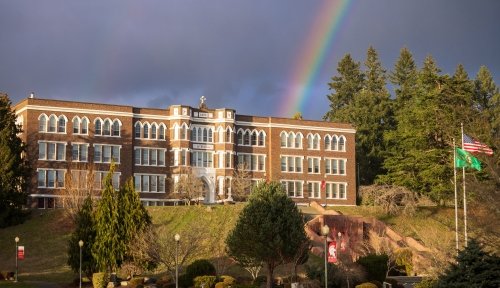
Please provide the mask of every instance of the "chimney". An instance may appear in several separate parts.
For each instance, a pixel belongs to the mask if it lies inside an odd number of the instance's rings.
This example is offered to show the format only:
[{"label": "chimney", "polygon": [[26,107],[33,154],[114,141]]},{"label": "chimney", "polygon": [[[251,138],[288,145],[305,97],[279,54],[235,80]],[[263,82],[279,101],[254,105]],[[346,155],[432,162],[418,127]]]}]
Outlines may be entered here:
[{"label": "chimney", "polygon": [[31,92],[29,98],[34,98],[35,97],[35,93],[33,92]]}]

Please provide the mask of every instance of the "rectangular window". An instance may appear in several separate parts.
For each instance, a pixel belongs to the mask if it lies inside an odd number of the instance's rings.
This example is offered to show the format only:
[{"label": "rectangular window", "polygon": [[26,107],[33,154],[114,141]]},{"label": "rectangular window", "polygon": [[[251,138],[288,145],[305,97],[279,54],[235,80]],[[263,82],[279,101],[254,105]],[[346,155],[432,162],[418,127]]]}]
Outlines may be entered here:
[{"label": "rectangular window", "polygon": [[88,144],[77,144],[73,143],[72,146],[72,160],[75,161],[83,162],[87,162],[88,156]]},{"label": "rectangular window", "polygon": [[120,160],[120,147],[118,146],[112,146],[112,159],[114,162],[118,162],[119,164]]},{"label": "rectangular window", "polygon": [[289,156],[287,158],[288,172],[294,172],[294,163],[295,165],[293,157]]},{"label": "rectangular window", "polygon": [[38,173],[38,187],[46,187],[46,170],[39,170]]},{"label": "rectangular window", "polygon": [[165,164],[165,151],[160,149],[159,151],[158,149],[158,165],[160,166],[164,166]]},{"label": "rectangular window", "polygon": [[301,171],[302,173],[302,161],[301,157],[295,157],[295,171],[300,173]]},{"label": "rectangular window", "polygon": [[135,165],[141,165],[141,150],[140,148],[136,148],[134,151],[134,161]]},{"label": "rectangular window", "polygon": [[309,197],[312,198],[320,198],[320,182],[308,182]]},{"label": "rectangular window", "polygon": [[101,160],[102,146],[100,145],[95,145],[94,148],[94,162],[101,162]]},{"label": "rectangular window", "polygon": [[56,186],[56,181],[55,183],[56,177],[56,171],[54,170],[47,170],[47,187],[51,188],[55,188]]},{"label": "rectangular window", "polygon": [[65,160],[65,144],[61,143],[57,143],[56,148],[57,146],[57,160]]},{"label": "rectangular window", "polygon": [[181,157],[181,165],[187,165],[187,150],[182,150],[180,151]]},{"label": "rectangular window", "polygon": [[308,173],[314,174],[318,174],[320,171],[319,167],[320,163],[320,158],[313,157],[309,157],[311,158],[308,158]]},{"label": "rectangular window", "polygon": [[103,146],[103,154],[102,152],[103,158],[102,156],[103,161],[101,162],[107,163],[111,162],[111,147],[109,146]]},{"label": "rectangular window", "polygon": [[227,168],[231,168],[231,160],[232,156],[231,153],[226,153],[225,162],[225,167]]},{"label": "rectangular window", "polygon": [[158,176],[158,192],[165,192],[165,177],[163,176]]},{"label": "rectangular window", "polygon": [[94,162],[103,163],[111,163],[112,160],[118,163],[120,162],[120,146],[118,145],[111,145],[95,144],[94,147]]},{"label": "rectangular window", "polygon": [[291,197],[303,197],[303,185],[301,181],[291,181],[285,180],[281,182],[283,186],[283,187],[287,193],[288,196]]},{"label": "rectangular window", "polygon": [[47,159],[46,151],[47,147],[47,144],[44,142],[40,142],[39,145],[39,160],[43,160]]},{"label": "rectangular window", "polygon": [[47,143],[48,150],[47,155],[47,159],[50,160],[56,160],[56,144],[54,143]]},{"label": "rectangular window", "polygon": [[345,175],[346,173],[346,159],[325,159],[325,172],[326,174],[339,175]]},{"label": "rectangular window", "polygon": [[287,172],[287,157],[283,157],[282,155],[281,160],[281,172]]},{"label": "rectangular window", "polygon": [[156,166],[157,164],[157,150],[153,149],[150,152],[150,165]]},{"label": "rectangular window", "polygon": [[259,159],[258,163],[259,162],[258,170],[261,171],[265,171],[265,157],[263,155],[259,155],[258,157]]},{"label": "rectangular window", "polygon": [[141,191],[141,176],[139,175],[134,175],[134,182],[135,190],[138,191],[136,192]]},{"label": "rectangular window", "polygon": [[142,149],[142,164],[145,165],[149,165],[149,150],[147,149]]},{"label": "rectangular window", "polygon": [[147,175],[143,175],[142,178],[142,184],[141,191],[144,192],[149,192],[149,176]]},{"label": "rectangular window", "polygon": [[330,182],[326,184],[326,197],[330,199],[346,199],[346,187],[347,187],[346,183],[330,183]]},{"label": "rectangular window", "polygon": [[157,192],[157,176],[151,176],[150,179],[150,192]]}]

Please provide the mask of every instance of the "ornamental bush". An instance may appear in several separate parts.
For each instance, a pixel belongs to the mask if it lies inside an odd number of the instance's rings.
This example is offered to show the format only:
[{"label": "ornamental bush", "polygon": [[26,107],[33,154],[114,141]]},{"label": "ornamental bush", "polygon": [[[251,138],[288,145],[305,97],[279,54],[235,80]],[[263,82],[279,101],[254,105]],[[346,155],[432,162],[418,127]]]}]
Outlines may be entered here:
[{"label": "ornamental bush", "polygon": [[376,284],[369,282],[365,282],[367,283],[363,283],[355,286],[355,288],[378,288]]},{"label": "ornamental bush", "polygon": [[194,285],[193,280],[198,276],[216,276],[216,270],[212,263],[205,259],[201,259],[195,261],[189,265],[188,265],[186,269],[186,273],[179,277],[179,282],[180,286],[185,287],[190,287]]},{"label": "ornamental bush", "polygon": [[213,288],[215,285],[217,278],[216,280],[216,276],[208,276],[204,275],[206,276],[198,276],[194,278],[194,287],[197,288]]},{"label": "ornamental bush", "polygon": [[105,288],[107,285],[109,281],[109,274],[108,274],[104,272],[97,272],[99,273],[94,273],[92,277],[93,288]]}]

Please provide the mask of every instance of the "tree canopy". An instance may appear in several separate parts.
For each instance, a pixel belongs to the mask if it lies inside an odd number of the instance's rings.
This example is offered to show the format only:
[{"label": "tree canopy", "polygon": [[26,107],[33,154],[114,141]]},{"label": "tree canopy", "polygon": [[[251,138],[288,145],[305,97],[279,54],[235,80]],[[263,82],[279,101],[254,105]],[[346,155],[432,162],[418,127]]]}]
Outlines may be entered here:
[{"label": "tree canopy", "polygon": [[226,242],[229,255],[244,266],[254,265],[260,265],[259,263],[263,262],[267,269],[267,287],[271,287],[272,276],[275,268],[279,265],[294,261],[301,248],[308,240],[305,234],[304,227],[305,222],[303,216],[294,203],[284,192],[281,184],[277,182],[260,182],[253,190],[248,203],[240,215],[236,225],[227,238]]},{"label": "tree canopy", "polygon": [[27,161],[23,156],[26,152],[26,146],[17,135],[22,132],[21,127],[16,124],[16,116],[11,106],[11,102],[7,95],[0,93],[0,228],[21,223],[23,221],[25,214],[22,210],[23,206],[27,203],[27,180],[31,171]]}]

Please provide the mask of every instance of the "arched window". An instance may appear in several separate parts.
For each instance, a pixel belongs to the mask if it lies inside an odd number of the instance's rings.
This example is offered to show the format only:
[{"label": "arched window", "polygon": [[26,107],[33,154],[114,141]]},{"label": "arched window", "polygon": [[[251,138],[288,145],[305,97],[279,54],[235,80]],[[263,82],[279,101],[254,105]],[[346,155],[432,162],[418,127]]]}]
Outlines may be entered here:
[{"label": "arched window", "polygon": [[213,132],[212,128],[209,128],[208,131],[208,142],[211,143],[213,142]]},{"label": "arched window", "polygon": [[331,150],[331,142],[330,137],[331,136],[327,135],[325,137],[325,150]]},{"label": "arched window", "polygon": [[81,134],[88,134],[88,125],[89,121],[85,116],[83,119],[82,117],[81,124]]},{"label": "arched window", "polygon": [[307,137],[308,145],[308,149],[313,149],[313,136],[310,134],[309,133]]},{"label": "arched window", "polygon": [[229,128],[229,126],[226,130],[226,142],[228,143],[232,143],[231,136],[232,136],[232,132]]},{"label": "arched window", "polygon": [[152,124],[151,129],[151,139],[156,139],[157,137],[157,128],[156,124]]},{"label": "arched window", "polygon": [[47,116],[43,114],[39,117],[39,132],[46,132],[47,130]]},{"label": "arched window", "polygon": [[102,121],[100,119],[96,119],[95,122],[95,134],[98,135],[102,135]]},{"label": "arched window", "polygon": [[186,124],[184,122],[183,125],[181,127],[181,133],[180,138],[184,140],[187,139],[187,129],[188,129]]},{"label": "arched window", "polygon": [[149,137],[149,124],[147,123],[145,123],[143,127],[143,137],[144,139],[148,139]]},{"label": "arched window", "polygon": [[202,140],[202,130],[201,128],[197,128],[197,130],[196,141],[201,142]]},{"label": "arched window", "polygon": [[60,117],[59,115],[58,124],[58,133],[65,133],[66,131],[66,117],[62,115]]},{"label": "arched window", "polygon": [[294,133],[289,133],[287,139],[287,147],[291,148],[293,147],[294,139],[295,137],[293,136],[295,136]]},{"label": "arched window", "polygon": [[287,133],[285,132],[281,132],[280,136],[281,140],[281,147],[288,147],[286,146],[287,144]]},{"label": "arched window", "polygon": [[56,129],[57,119],[55,115],[51,115],[49,118],[49,123],[48,132],[56,132]]},{"label": "arched window", "polygon": [[75,116],[72,121],[73,129],[73,133],[75,134],[79,134],[80,132],[80,121],[79,117]]},{"label": "arched window", "polygon": [[113,121],[112,130],[112,136],[120,136],[120,124],[119,120],[115,120]]},{"label": "arched window", "polygon": [[315,150],[319,149],[319,145],[320,137],[318,134],[316,134],[313,139],[313,149],[317,149]]},{"label": "arched window", "polygon": [[345,151],[345,140],[344,136],[340,136],[339,138],[338,149],[340,151]]},{"label": "arched window", "polygon": [[135,126],[134,127],[134,134],[135,138],[140,138],[141,136],[141,126],[140,122],[136,122]]},{"label": "arched window", "polygon": [[203,130],[203,137],[202,141],[205,142],[206,142],[209,140],[207,139],[208,137],[207,129],[205,127]]},{"label": "arched window", "polygon": [[109,119],[105,119],[107,120],[104,120],[103,131],[103,135],[110,136],[111,134],[111,121]]},{"label": "arched window", "polygon": [[245,131],[243,135],[243,145],[245,145],[249,146],[250,144],[250,131]]},{"label": "arched window", "polygon": [[302,148],[302,141],[303,137],[301,133],[299,131],[299,133],[295,135],[295,148]]},{"label": "arched window", "polygon": [[240,129],[240,131],[238,131],[237,136],[238,145],[243,145],[243,133]]},{"label": "arched window", "polygon": [[335,151],[338,151],[338,139],[336,135],[335,134],[332,138],[331,149]]},{"label": "arched window", "polygon": [[224,131],[222,127],[223,126],[219,126],[218,131],[218,141],[219,143],[223,143],[224,141]]},{"label": "arched window", "polygon": [[265,140],[265,135],[263,131],[260,131],[258,139],[258,146],[264,146]]},{"label": "arched window", "polygon": [[257,132],[255,131],[254,130],[251,134],[251,144],[252,146],[256,146],[257,144]]},{"label": "arched window", "polygon": [[159,127],[159,139],[161,140],[165,140],[165,128],[163,124],[162,123]]}]

